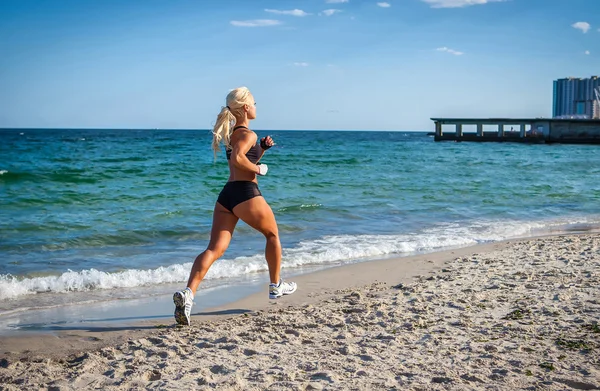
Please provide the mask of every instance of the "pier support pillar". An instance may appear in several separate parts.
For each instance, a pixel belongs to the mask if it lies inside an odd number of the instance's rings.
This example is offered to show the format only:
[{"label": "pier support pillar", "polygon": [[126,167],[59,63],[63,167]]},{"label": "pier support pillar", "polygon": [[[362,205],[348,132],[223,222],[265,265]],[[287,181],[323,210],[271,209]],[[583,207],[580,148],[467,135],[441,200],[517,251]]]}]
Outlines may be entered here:
[{"label": "pier support pillar", "polygon": [[525,125],[524,123],[520,125],[520,136],[521,138],[525,138],[526,136],[526,123]]},{"label": "pier support pillar", "polygon": [[462,137],[463,135],[462,124],[458,123],[457,125],[456,123],[456,136],[458,137]]},{"label": "pier support pillar", "polygon": [[435,123],[435,135],[438,136],[442,136],[442,126],[441,122],[437,121]]},{"label": "pier support pillar", "polygon": [[477,136],[482,137],[483,135],[483,124],[477,124]]},{"label": "pier support pillar", "polygon": [[498,137],[504,137],[504,124],[498,124]]}]

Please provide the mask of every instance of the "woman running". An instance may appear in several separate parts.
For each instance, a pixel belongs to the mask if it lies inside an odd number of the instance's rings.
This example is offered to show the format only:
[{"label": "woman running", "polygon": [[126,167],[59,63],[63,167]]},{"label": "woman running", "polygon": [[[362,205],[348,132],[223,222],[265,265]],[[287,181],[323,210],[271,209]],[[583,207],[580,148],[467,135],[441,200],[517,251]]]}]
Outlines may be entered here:
[{"label": "woman running", "polygon": [[230,243],[236,225],[239,219],[263,234],[266,239],[265,255],[268,266],[270,279],[269,298],[276,299],[296,292],[297,284],[293,282],[285,282],[280,278],[281,258],[281,247],[276,220],[272,211],[260,192],[257,182],[257,175],[265,176],[268,170],[267,165],[258,163],[265,151],[275,144],[270,136],[262,138],[257,145],[257,134],[248,128],[250,121],[256,118],[256,104],[253,96],[245,86],[231,91],[226,98],[226,105],[219,114],[213,130],[212,148],[215,154],[220,148],[220,143],[224,144],[230,172],[229,178],[219,195],[214,210],[210,241],[205,251],[196,257],[185,289],[174,293],[173,299],[175,306],[174,316],[178,324],[189,325],[194,296],[200,283],[213,263],[224,254]]}]

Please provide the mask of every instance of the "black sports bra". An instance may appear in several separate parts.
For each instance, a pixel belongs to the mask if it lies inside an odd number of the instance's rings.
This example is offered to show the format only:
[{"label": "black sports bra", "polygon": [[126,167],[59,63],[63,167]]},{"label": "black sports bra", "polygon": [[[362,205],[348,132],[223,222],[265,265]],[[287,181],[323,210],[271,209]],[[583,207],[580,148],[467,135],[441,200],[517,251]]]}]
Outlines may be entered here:
[{"label": "black sports bra", "polygon": [[[249,150],[246,154],[246,156],[253,164],[257,163],[261,156],[260,146],[258,144],[254,144]],[[226,154],[227,160],[230,160],[232,149],[231,148],[227,148],[226,150]],[[234,131],[240,128],[243,128],[248,129],[244,126],[238,126],[233,129],[233,133]]]}]

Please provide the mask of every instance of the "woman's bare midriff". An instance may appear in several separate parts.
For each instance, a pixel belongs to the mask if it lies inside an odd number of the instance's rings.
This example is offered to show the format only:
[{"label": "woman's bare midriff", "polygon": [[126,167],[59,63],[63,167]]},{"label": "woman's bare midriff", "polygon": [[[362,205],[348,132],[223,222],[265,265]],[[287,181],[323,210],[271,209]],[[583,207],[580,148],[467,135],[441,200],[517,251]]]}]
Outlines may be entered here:
[{"label": "woman's bare midriff", "polygon": [[229,166],[230,174],[228,182],[235,181],[249,181],[253,182],[258,183],[256,174],[243,170],[236,168],[231,161],[228,162]]}]

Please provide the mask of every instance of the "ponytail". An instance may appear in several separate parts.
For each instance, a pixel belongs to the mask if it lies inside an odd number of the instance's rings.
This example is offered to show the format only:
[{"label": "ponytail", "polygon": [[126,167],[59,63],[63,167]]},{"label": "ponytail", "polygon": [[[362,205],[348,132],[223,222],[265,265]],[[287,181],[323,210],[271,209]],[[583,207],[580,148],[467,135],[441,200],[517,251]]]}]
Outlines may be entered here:
[{"label": "ponytail", "polygon": [[220,151],[220,144],[223,143],[226,148],[230,148],[230,139],[232,123],[235,121],[235,118],[228,107],[226,106],[221,109],[221,110],[217,117],[217,120],[213,129],[212,134],[213,132],[212,147],[215,158],[218,151]]}]

